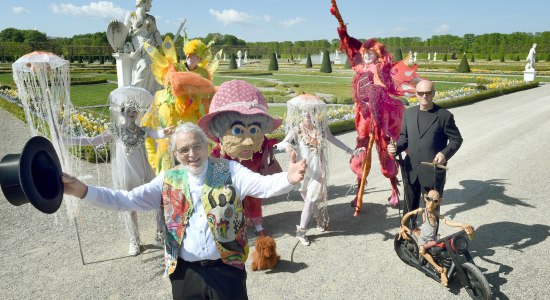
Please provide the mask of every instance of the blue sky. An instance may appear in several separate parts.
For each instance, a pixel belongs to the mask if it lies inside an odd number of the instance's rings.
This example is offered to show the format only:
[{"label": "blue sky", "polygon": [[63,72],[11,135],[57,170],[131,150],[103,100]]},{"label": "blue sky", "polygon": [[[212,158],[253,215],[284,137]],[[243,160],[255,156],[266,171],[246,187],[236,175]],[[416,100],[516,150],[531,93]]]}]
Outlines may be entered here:
[{"label": "blue sky", "polygon": [[[420,37],[425,40],[433,35],[449,34],[461,36],[468,33],[479,34],[490,33],[535,32],[550,31],[550,0],[536,0],[521,2],[512,2],[496,0],[414,1],[389,1],[339,0],[338,5],[351,35],[360,38],[397,36],[402,37]],[[326,39],[331,40],[336,38],[337,21],[329,12],[330,0],[293,0],[266,1],[260,0],[197,0],[193,1],[163,0],[154,0],[150,13],[155,16],[161,33],[176,32],[180,23],[185,19],[189,37],[203,36],[212,32],[234,35],[249,42],[264,41],[292,41]],[[0,0],[0,30],[10,27],[21,29],[35,29],[55,37],[70,37],[77,34],[105,31],[110,20],[115,19],[123,20],[126,13],[134,9],[135,0],[98,1],[94,0],[28,0],[24,1]]]}]

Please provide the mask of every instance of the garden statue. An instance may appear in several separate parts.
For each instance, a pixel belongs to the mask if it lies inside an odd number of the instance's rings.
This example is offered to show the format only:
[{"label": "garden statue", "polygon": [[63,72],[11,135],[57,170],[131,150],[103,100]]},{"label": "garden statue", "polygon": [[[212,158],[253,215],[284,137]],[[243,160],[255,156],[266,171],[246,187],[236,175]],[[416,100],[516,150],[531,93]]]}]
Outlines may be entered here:
[{"label": "garden statue", "polygon": [[248,61],[248,53],[249,52],[245,51],[244,56],[244,63],[247,63]]},{"label": "garden statue", "polygon": [[437,59],[437,52],[434,52],[433,60],[436,61]]},{"label": "garden statue", "polygon": [[417,52],[415,51],[413,55],[413,62],[416,63],[417,59]]},{"label": "garden statue", "polygon": [[534,71],[534,68],[536,60],[536,48],[537,44],[535,43],[534,43],[528,54],[527,58],[526,59],[527,63],[525,67],[525,70],[528,71]]},{"label": "garden statue", "polygon": [[126,44],[124,52],[131,53],[130,56],[133,62],[131,85],[142,87],[147,90],[152,94],[161,89],[161,85],[156,82],[154,76],[151,72],[150,66],[152,62],[144,48],[144,43],[157,47],[162,46],[162,40],[161,35],[157,28],[155,17],[147,13],[151,10],[151,4],[152,0],[136,0],[136,11],[128,13],[124,23],[128,30],[131,41]]},{"label": "garden statue", "polygon": [[242,55],[242,54],[241,50],[238,50],[237,55],[237,66],[239,69],[242,65],[241,61]]},{"label": "garden statue", "polygon": [[427,60],[429,61],[431,58],[431,54],[429,51]]}]

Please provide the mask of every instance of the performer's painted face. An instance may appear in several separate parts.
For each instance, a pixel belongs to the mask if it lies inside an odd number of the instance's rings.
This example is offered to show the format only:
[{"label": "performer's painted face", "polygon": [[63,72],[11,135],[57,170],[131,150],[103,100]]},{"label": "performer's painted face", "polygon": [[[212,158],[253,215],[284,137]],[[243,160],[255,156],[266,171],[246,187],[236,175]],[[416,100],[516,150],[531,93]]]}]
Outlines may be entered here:
[{"label": "performer's painted face", "polygon": [[138,118],[139,112],[134,108],[126,108],[123,112],[123,116],[124,116],[126,123],[124,124],[133,124],[136,120]]},{"label": "performer's painted face", "polygon": [[193,54],[190,54],[187,58],[186,62],[189,69],[189,70],[193,71],[197,66],[200,63],[201,59],[197,56]]},{"label": "performer's painted face", "polygon": [[244,160],[250,160],[255,152],[260,151],[264,139],[264,135],[259,124],[255,122],[248,125],[236,120],[221,138],[221,145],[222,151],[233,159]]},{"label": "performer's painted face", "polygon": [[378,56],[374,50],[370,49],[366,51],[365,51],[363,55],[364,62],[368,64],[377,62]]},{"label": "performer's painted face", "polygon": [[177,159],[182,165],[186,169],[192,174],[199,175],[206,165],[208,157],[208,147],[206,143],[198,134],[191,132],[185,132],[183,133],[178,133],[176,137],[176,150],[173,152]]}]

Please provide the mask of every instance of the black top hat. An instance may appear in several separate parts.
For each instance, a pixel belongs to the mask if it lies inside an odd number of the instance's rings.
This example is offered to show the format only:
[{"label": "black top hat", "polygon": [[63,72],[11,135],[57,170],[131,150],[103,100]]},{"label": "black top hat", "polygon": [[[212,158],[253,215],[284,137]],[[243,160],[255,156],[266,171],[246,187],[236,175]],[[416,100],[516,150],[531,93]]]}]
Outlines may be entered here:
[{"label": "black top hat", "polygon": [[18,206],[30,202],[36,208],[45,213],[51,214],[56,212],[60,207],[63,196],[63,185],[61,181],[62,171],[60,161],[52,144],[47,138],[40,136],[34,136],[25,145],[21,154],[9,154],[3,157],[0,163],[0,180],[1,188],[7,200],[13,205]]}]

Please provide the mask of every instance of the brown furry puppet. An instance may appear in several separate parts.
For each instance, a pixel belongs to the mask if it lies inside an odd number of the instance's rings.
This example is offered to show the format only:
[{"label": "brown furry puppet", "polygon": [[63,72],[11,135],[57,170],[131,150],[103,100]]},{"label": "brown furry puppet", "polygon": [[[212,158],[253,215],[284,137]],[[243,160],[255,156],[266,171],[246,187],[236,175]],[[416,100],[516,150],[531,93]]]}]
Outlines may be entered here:
[{"label": "brown furry puppet", "polygon": [[256,239],[255,246],[255,251],[251,254],[253,259],[251,266],[252,271],[261,270],[271,269],[275,267],[280,260],[280,255],[277,254],[276,249],[276,243],[274,239],[270,237],[266,236],[261,236]]}]

